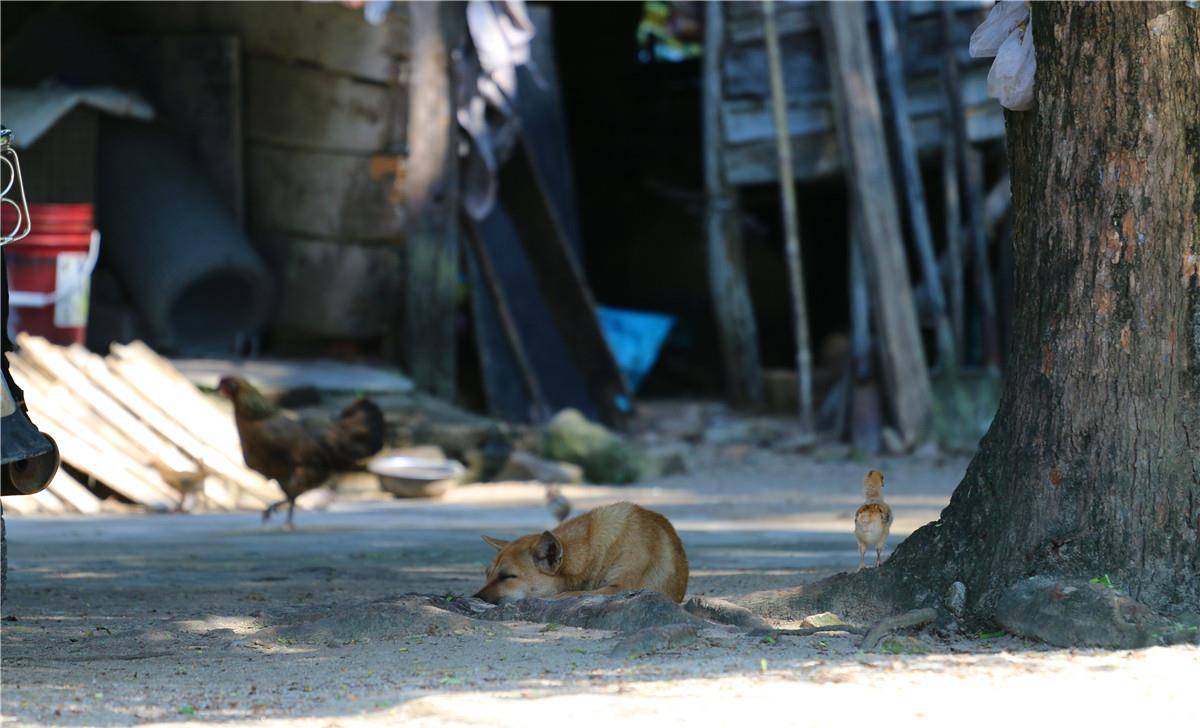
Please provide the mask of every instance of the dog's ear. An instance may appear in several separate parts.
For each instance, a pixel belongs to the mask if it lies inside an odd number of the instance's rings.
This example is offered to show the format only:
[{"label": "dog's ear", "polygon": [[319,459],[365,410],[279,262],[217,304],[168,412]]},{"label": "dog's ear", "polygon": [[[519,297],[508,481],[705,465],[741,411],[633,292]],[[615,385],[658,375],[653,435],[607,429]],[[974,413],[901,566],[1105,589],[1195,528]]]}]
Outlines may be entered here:
[{"label": "dog's ear", "polygon": [[558,571],[562,564],[563,552],[562,544],[556,536],[548,531],[544,531],[539,540],[532,550],[534,561],[538,568],[545,573],[553,575]]},{"label": "dog's ear", "polygon": [[498,551],[502,550],[506,546],[511,542],[485,535],[481,535],[482,540],[493,547]]}]

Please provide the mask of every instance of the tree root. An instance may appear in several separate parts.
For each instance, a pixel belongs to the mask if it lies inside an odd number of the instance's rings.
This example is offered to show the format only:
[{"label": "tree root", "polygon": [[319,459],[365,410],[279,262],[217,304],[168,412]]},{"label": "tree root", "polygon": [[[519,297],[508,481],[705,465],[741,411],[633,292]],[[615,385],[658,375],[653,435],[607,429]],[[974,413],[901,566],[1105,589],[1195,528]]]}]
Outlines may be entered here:
[{"label": "tree root", "polygon": [[862,650],[874,650],[890,632],[902,628],[922,625],[932,621],[936,618],[937,614],[935,610],[931,608],[913,609],[908,612],[881,620],[871,627],[864,638],[860,646]]},{"label": "tree root", "polygon": [[825,632],[844,632],[857,635],[865,635],[868,631],[866,627],[856,625],[844,624],[838,624],[836,625],[827,625],[804,628],[775,630],[774,634],[782,636],[805,636]]}]

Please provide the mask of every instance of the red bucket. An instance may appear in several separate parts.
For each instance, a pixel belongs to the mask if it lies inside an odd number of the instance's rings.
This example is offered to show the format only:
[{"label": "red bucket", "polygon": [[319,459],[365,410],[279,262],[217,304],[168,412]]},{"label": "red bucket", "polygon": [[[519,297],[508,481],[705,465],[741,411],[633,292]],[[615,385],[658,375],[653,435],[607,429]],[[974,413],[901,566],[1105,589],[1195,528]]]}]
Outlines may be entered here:
[{"label": "red bucket", "polygon": [[[84,343],[85,339],[91,273],[97,260],[99,239],[93,225],[93,206],[89,204],[29,204],[31,233],[26,237],[5,247],[6,266],[9,278],[9,300],[13,326],[17,330],[43,337],[56,344]],[[6,230],[17,221],[15,214],[5,205],[2,223]]]}]

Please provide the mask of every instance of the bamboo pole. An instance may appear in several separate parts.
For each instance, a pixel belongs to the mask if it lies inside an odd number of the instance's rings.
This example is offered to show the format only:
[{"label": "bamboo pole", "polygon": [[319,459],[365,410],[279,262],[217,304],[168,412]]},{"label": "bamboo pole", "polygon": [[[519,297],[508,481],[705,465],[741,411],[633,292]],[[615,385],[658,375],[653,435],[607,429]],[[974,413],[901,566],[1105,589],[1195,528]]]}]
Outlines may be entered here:
[{"label": "bamboo pole", "polygon": [[812,360],[810,336],[802,261],[791,144],[787,115],[787,103],[782,66],[781,53],[773,0],[763,0],[762,5],[764,33],[766,44],[779,167],[779,181],[795,332],[800,425],[803,433],[813,435],[815,431],[812,385]]}]

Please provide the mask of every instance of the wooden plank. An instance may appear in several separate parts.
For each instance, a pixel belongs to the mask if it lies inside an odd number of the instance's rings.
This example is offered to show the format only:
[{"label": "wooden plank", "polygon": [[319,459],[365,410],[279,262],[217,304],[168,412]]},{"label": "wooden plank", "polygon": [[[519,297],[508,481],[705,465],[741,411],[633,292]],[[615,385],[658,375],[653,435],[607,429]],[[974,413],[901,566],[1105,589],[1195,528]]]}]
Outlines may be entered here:
[{"label": "wooden plank", "polygon": [[49,490],[41,490],[25,496],[34,501],[38,506],[40,511],[52,514],[63,514],[73,511]]},{"label": "wooden plank", "polygon": [[[775,139],[773,113],[768,99],[751,98],[725,100],[721,109],[725,141],[733,146]],[[820,95],[788,96],[788,128],[792,137],[833,132],[834,118],[829,94],[823,91]],[[913,123],[928,118],[939,118],[947,111],[943,85],[937,76],[918,78],[908,76],[903,86],[906,95],[908,113]],[[1003,135],[1002,108],[988,96],[986,82],[987,69],[974,69],[963,76],[961,90],[964,106],[974,114],[989,114],[1000,117],[999,136]],[[976,122],[975,134],[996,132],[998,128],[994,125],[981,126]]]},{"label": "wooden plank", "polygon": [[146,394],[153,401],[163,403],[170,415],[213,446],[225,453],[240,455],[240,445],[233,416],[232,405],[200,394],[194,386],[165,360],[139,340],[126,345],[114,344],[107,362],[114,372]]},{"label": "wooden plank", "polygon": [[53,494],[76,511],[85,514],[93,514],[101,512],[102,506],[101,500],[89,490],[61,469],[55,475],[48,488]]},{"label": "wooden plank", "polygon": [[466,237],[470,243],[471,255],[494,306],[502,330],[531,404],[530,419],[539,424],[549,419],[553,414],[548,408],[544,394],[529,359],[514,316],[496,269],[475,225],[469,225]]},{"label": "wooden plank", "polygon": [[931,395],[928,374],[902,242],[898,208],[887,162],[889,157],[878,99],[863,8],[859,3],[834,3],[824,6],[823,28],[844,155],[849,163],[851,187],[861,225],[865,267],[870,286],[882,372],[890,411],[905,445],[917,444],[927,433],[931,411]]},{"label": "wooden plank", "polygon": [[34,405],[33,412],[48,411],[55,417],[85,430],[91,435],[101,438],[113,448],[140,462],[148,461],[152,457],[124,433],[106,421],[62,384],[50,378],[39,369],[22,357],[14,357],[9,360],[13,374],[21,383],[38,392],[39,401]]},{"label": "wooden plank", "polygon": [[186,471],[194,465],[193,461],[185,455],[172,443],[164,438],[131,413],[123,404],[95,384],[70,361],[63,349],[50,344],[42,339],[22,334],[18,336],[18,343],[24,355],[33,359],[56,376],[73,394],[84,402],[102,418],[119,430],[130,440],[167,466],[177,470]]},{"label": "wooden plank", "polygon": [[306,335],[344,339],[362,339],[384,335],[394,321],[393,303],[402,292],[402,252],[400,247],[320,240],[282,235],[271,235],[271,244],[286,251],[287,265],[282,271],[280,304],[274,319],[275,325]]},{"label": "wooden plank", "polygon": [[64,459],[74,467],[101,482],[114,491],[138,504],[157,509],[171,509],[177,506],[181,500],[155,472],[119,453],[89,444],[81,437],[81,433],[64,429],[55,432],[54,436]]},{"label": "wooden plank", "polygon": [[407,53],[407,8],[405,3],[394,3],[383,26],[373,26],[364,20],[361,8],[350,8],[335,2],[199,2],[195,3],[131,3],[123,7],[121,13],[113,13],[113,23],[132,31],[151,32],[190,32],[203,31],[231,33],[239,37],[245,52],[270,55],[286,60],[314,65],[348,75],[386,83],[396,81],[398,61]]},{"label": "wooden plank", "polygon": [[260,358],[251,360],[243,359],[171,359],[171,364],[190,382],[198,387],[216,389],[221,377],[231,374],[248,378],[262,392],[269,395],[299,388],[313,388],[334,392],[390,395],[407,393],[413,390],[413,382],[397,370],[387,367],[328,359],[284,359]]},{"label": "wooden plank", "polygon": [[286,148],[251,142],[247,147],[247,167],[248,207],[250,226],[257,231],[288,233],[304,237],[366,241],[394,241],[404,236],[406,219],[402,195],[394,184],[399,166],[399,157],[384,155],[366,156]]},{"label": "wooden plank", "polygon": [[455,323],[458,298],[459,256],[459,195],[457,139],[450,54],[464,30],[457,3],[417,3],[410,6],[412,59],[409,89],[409,151],[403,188],[410,221],[404,250],[406,277],[401,315],[401,340],[397,343],[408,373],[419,386],[442,399],[453,400],[456,387],[457,353]]},{"label": "wooden plank", "polygon": [[13,513],[20,515],[35,515],[39,513],[40,509],[35,501],[29,498],[29,496],[22,495],[20,496],[4,496],[0,501],[3,505],[3,510],[7,516]]},{"label": "wooden plank", "polygon": [[[109,487],[136,502],[154,507],[164,507],[179,503],[180,495],[147,464],[155,461],[151,455],[128,440],[125,434],[113,428],[93,411],[75,400],[73,394],[62,385],[39,379],[27,366],[19,365],[13,368],[14,374],[20,373],[21,381],[38,394],[29,411],[38,418],[39,425],[57,441],[64,461],[106,483]],[[100,463],[85,460],[97,457],[96,453],[108,453],[98,457],[107,461]],[[110,483],[106,476],[117,479]]]},{"label": "wooden plank", "polygon": [[198,393],[191,398],[172,397],[161,379],[156,380],[154,373],[147,365],[127,361],[109,362],[113,370],[129,384],[153,401],[179,425],[191,428],[198,439],[187,441],[192,452],[205,469],[224,478],[264,504],[277,500],[280,494],[276,484],[245,466],[231,415],[228,424],[232,432],[232,445],[228,442],[229,436],[223,423],[215,425],[204,416],[206,410],[197,399]]},{"label": "wooden plank", "polygon": [[159,115],[185,143],[214,188],[242,223],[245,218],[245,193],[242,124],[243,115],[242,62],[240,42],[236,36],[228,35],[190,33],[182,35],[146,35],[122,38],[121,43],[140,73],[151,101]]},{"label": "wooden plank", "polygon": [[[553,304],[539,284],[538,276],[512,216],[502,204],[497,204],[485,219],[468,223],[477,235],[481,247],[486,250],[511,311],[518,336],[522,342],[531,342],[526,351],[533,374],[551,411],[573,406],[590,419],[602,418],[581,369],[574,364],[575,358],[552,312]],[[512,421],[529,421],[534,418],[533,402],[520,378],[512,375],[519,366],[493,298],[487,293],[488,285],[472,245],[465,248],[474,331],[483,372],[483,383],[489,411],[493,416]],[[510,184],[511,177],[502,172],[501,186]]]},{"label": "wooden plank", "polygon": [[[723,169],[729,184],[741,186],[770,183],[776,180],[778,173],[776,149],[773,139],[726,147],[722,155]],[[830,177],[843,171],[842,160],[835,133],[831,130],[826,133],[792,137],[794,175],[799,181]],[[967,109],[968,136],[974,143],[1001,138],[1004,133],[1004,119],[997,105],[990,103]],[[940,119],[932,117],[920,117],[913,120],[914,141],[919,154],[923,155],[940,148],[943,137]]]},{"label": "wooden plank", "polygon": [[[784,67],[803,76],[789,81],[788,94],[809,90],[828,90],[828,71],[821,53],[820,37],[816,26],[810,23],[788,25],[801,14],[812,15],[809,3],[783,3],[779,10],[779,15]],[[731,97],[754,96],[765,98],[769,95],[765,50],[762,43],[760,12],[757,7],[743,3],[729,3],[728,7],[741,9],[740,27],[759,26],[752,34],[740,33],[735,29],[730,33],[731,42],[723,69]],[[903,63],[912,75],[936,74],[942,58],[942,36],[938,8],[932,5],[929,12],[913,13],[905,32],[903,48]],[[968,51],[968,38],[986,15],[980,5],[963,5],[955,9],[953,32],[957,40],[956,53],[961,66],[985,68],[991,64],[989,60],[971,58]]]},{"label": "wooden plank", "polygon": [[632,412],[632,397],[605,338],[595,311],[595,303],[578,259],[573,252],[562,221],[526,145],[521,143],[506,166],[498,199],[510,216],[536,276],[537,282],[576,365],[581,370],[591,398],[598,408],[602,420],[612,427],[623,428]]},{"label": "wooden plank", "polygon": [[268,56],[248,55],[245,60],[246,108],[246,138],[252,141],[300,149],[368,155],[380,153],[399,154],[403,149],[407,99],[395,86],[366,82],[311,66],[299,65]]},{"label": "wooden plank", "polygon": [[56,440],[64,461],[102,482],[116,492],[137,503],[157,508],[173,508],[179,501],[178,495],[159,475],[136,458],[119,449],[114,449],[112,443],[85,422],[73,419],[63,407],[54,406],[53,390],[43,389],[44,385],[26,377],[21,383],[29,385],[29,391],[37,391],[37,399],[31,399],[31,411],[38,419],[39,425]]},{"label": "wooden plank", "polygon": [[730,399],[739,405],[757,407],[764,402],[764,388],[756,324],[746,281],[736,203],[736,193],[731,190],[726,155],[722,141],[720,110],[723,101],[722,56],[724,34],[722,4],[710,3],[705,8],[704,63],[702,73],[704,164],[706,203],[706,252],[709,283],[718,335],[722,351],[725,377]]},{"label": "wooden plank", "polygon": [[526,5],[535,33],[530,50],[532,64],[544,83],[539,83],[525,66],[518,69],[517,112],[521,122],[525,140],[533,143],[536,148],[534,154],[540,174],[547,182],[554,204],[559,211],[568,237],[577,256],[583,256],[582,232],[577,208],[574,173],[567,124],[562,104],[561,90],[554,48],[554,30],[551,7],[547,5]]},{"label": "wooden plank", "polygon": [[800,242],[799,224],[794,180],[789,172],[793,168],[787,123],[786,98],[778,32],[775,23],[775,2],[766,0],[762,4],[763,18],[771,81],[772,103],[779,160],[781,203],[786,240],[785,247],[789,271],[789,280],[795,330],[799,412],[802,435],[815,434],[815,422],[812,383],[812,358]]},{"label": "wooden plank", "polygon": [[904,69],[901,64],[898,38],[889,3],[876,0],[874,6],[878,20],[883,66],[890,108],[895,151],[900,163],[903,189],[909,214],[909,227],[918,256],[934,315],[938,350],[938,361],[946,374],[954,373],[958,364],[954,335],[949,316],[934,247],[932,232],[925,201],[925,192],[914,139],[904,78]]},{"label": "wooden plank", "polygon": [[273,489],[268,489],[265,479],[242,465],[227,454],[216,449],[194,435],[190,429],[171,418],[166,412],[176,410],[178,400],[170,401],[164,408],[162,403],[146,396],[127,381],[117,376],[100,357],[80,348],[74,348],[69,353],[78,368],[100,387],[122,402],[145,423],[187,455],[192,462],[184,469],[163,463],[165,467],[180,473],[201,470],[217,474],[226,479],[233,488],[244,488],[265,507],[269,502],[268,493],[273,494]]}]

